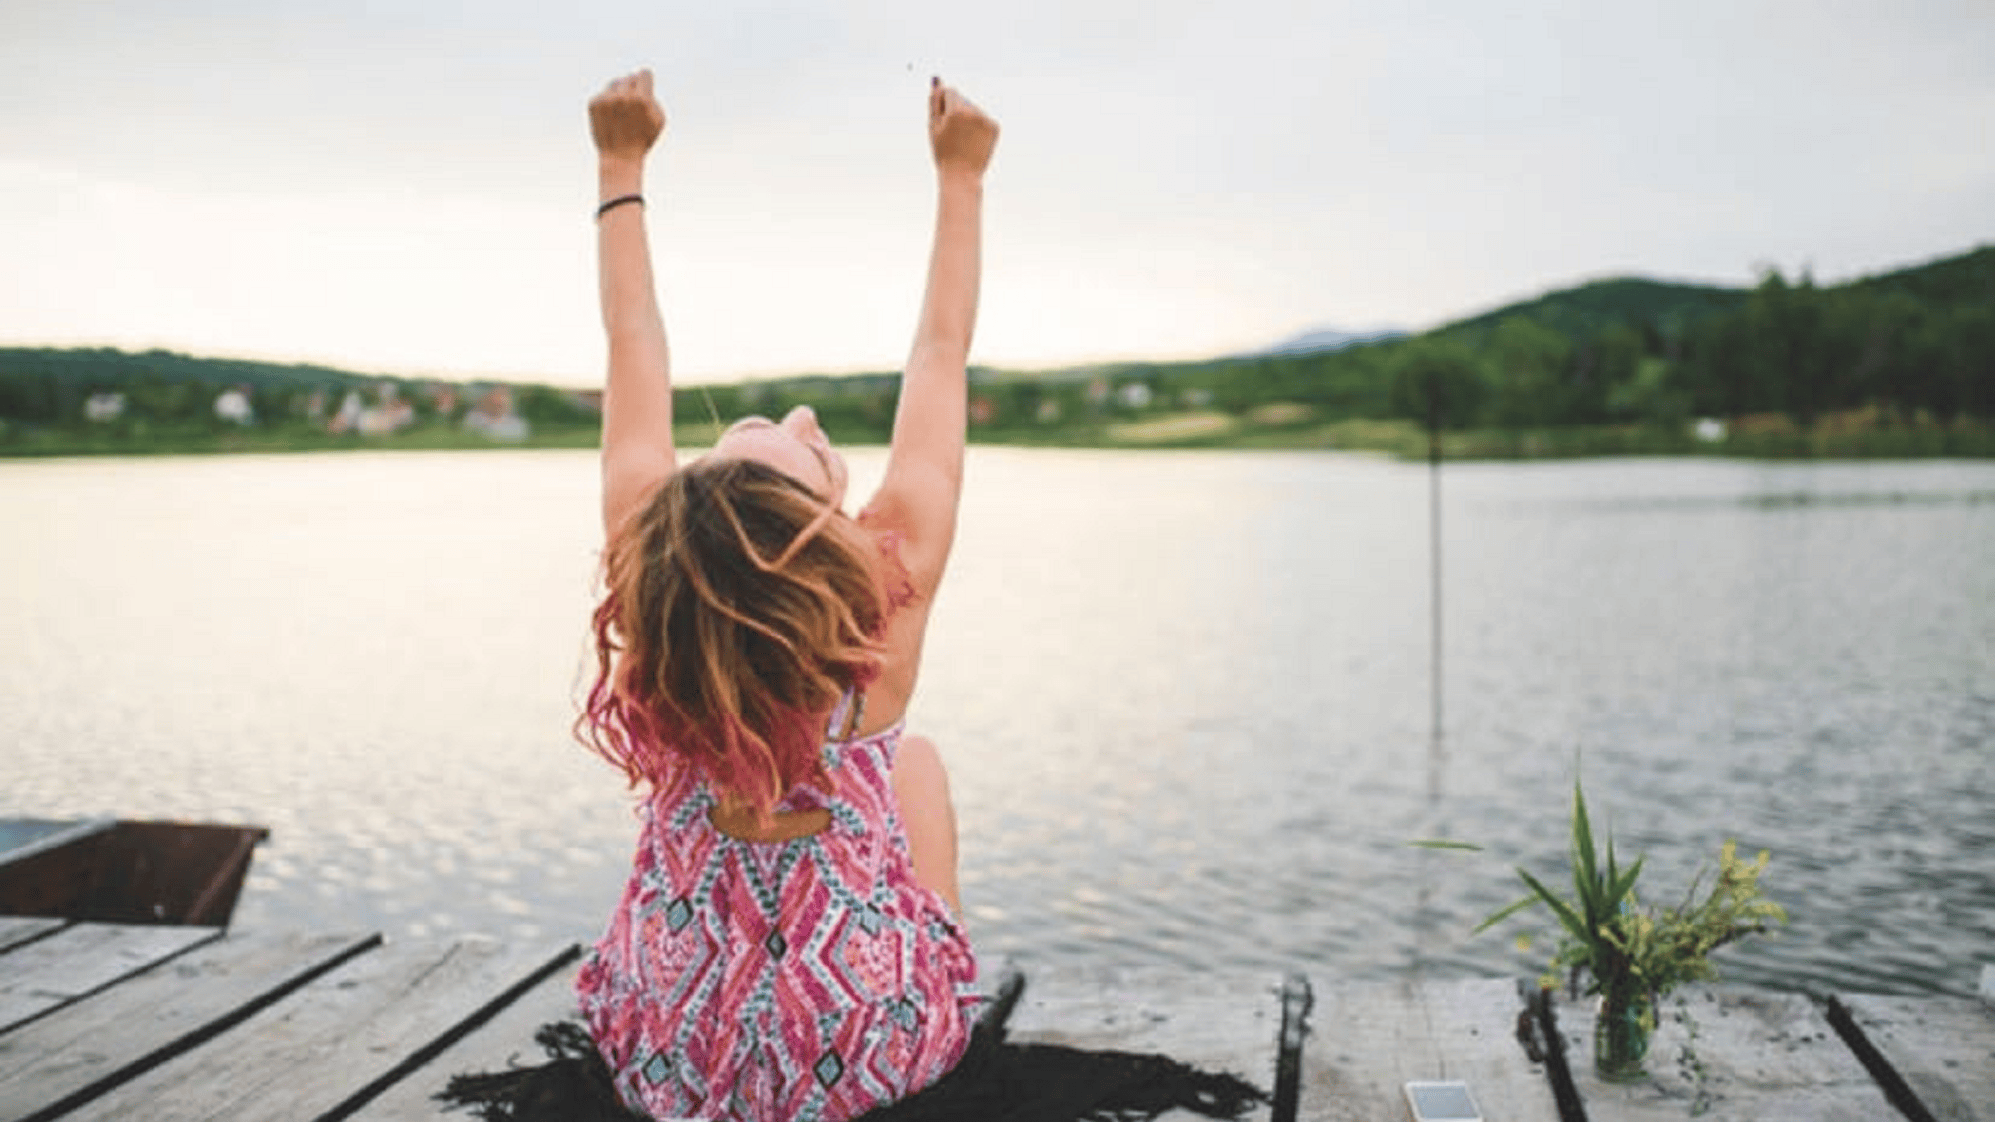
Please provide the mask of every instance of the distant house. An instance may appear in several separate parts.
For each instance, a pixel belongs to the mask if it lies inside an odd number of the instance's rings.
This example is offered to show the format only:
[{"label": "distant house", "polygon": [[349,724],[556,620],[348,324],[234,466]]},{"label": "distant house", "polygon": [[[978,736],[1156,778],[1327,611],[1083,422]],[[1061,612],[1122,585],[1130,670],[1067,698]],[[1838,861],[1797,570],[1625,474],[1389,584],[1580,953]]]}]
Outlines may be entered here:
[{"label": "distant house", "polygon": [[327,423],[327,431],[335,435],[357,430],[364,407],[361,396],[357,390],[349,390],[343,397],[340,407]]},{"label": "distant house", "polygon": [[1115,392],[1116,401],[1125,408],[1140,409],[1147,407],[1152,401],[1153,393],[1149,385],[1142,382],[1129,382],[1118,387]]},{"label": "distant house", "polygon": [[515,442],[523,440],[530,434],[530,425],[517,414],[511,388],[503,385],[496,385],[485,390],[464,417],[464,427],[496,441]]},{"label": "distant house", "polygon": [[378,436],[387,435],[413,424],[415,417],[414,406],[407,401],[397,398],[392,398],[372,408],[363,410],[359,419],[359,433],[364,436]]},{"label": "distant house", "polygon": [[997,403],[991,398],[984,395],[973,395],[969,401],[969,422],[978,425],[988,425],[996,420],[998,413]]},{"label": "distant house", "polygon": [[240,426],[246,426],[255,423],[255,414],[248,390],[242,386],[228,388],[216,397],[213,403],[213,410],[217,418]]},{"label": "distant house", "polygon": [[425,384],[424,391],[436,413],[443,418],[448,418],[456,412],[458,401],[458,388],[452,384],[434,381]]},{"label": "distant house", "polygon": [[339,409],[327,424],[327,430],[335,435],[353,431],[363,436],[388,435],[413,423],[415,419],[414,407],[407,401],[399,398],[393,383],[383,382],[378,387],[379,403],[371,407],[365,406],[359,390],[348,390]]},{"label": "distant house", "polygon": [[125,394],[118,392],[98,392],[90,395],[84,405],[84,415],[87,420],[94,423],[107,423],[118,420],[125,412],[127,400]]}]

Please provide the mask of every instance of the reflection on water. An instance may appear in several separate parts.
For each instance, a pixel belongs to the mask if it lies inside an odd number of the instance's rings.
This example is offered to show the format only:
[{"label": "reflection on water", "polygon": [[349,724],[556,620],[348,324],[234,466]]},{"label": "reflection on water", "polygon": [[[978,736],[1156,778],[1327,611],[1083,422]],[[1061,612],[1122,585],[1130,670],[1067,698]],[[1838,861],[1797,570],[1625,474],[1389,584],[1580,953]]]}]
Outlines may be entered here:
[{"label": "reflection on water", "polygon": [[[1479,917],[1517,894],[1510,865],[1558,863],[1574,766],[1626,851],[1646,851],[1657,890],[1683,884],[1726,836],[1775,854],[1764,884],[1794,917],[1786,934],[1722,954],[1730,977],[1776,985],[1967,991],[1995,917],[1995,822],[1988,796],[1995,765],[1995,465],[1627,461],[1449,466],[1445,475],[1447,767],[1429,807],[1426,467],[1323,454],[1121,453],[975,449],[952,576],[937,607],[914,723],[943,743],[962,816],[965,900],[984,948],[1033,960],[1307,969],[1321,977],[1537,971],[1503,936],[1468,937]],[[486,452],[0,464],[0,516],[11,529],[0,607],[10,657],[0,688],[1,813],[187,816],[271,825],[238,914],[239,925],[592,935],[618,890],[634,829],[619,777],[568,738],[595,558],[595,467],[586,452]],[[1406,840],[1438,833],[1486,844],[1480,856],[1409,849]],[[877,452],[854,456],[855,494],[880,470]]]}]

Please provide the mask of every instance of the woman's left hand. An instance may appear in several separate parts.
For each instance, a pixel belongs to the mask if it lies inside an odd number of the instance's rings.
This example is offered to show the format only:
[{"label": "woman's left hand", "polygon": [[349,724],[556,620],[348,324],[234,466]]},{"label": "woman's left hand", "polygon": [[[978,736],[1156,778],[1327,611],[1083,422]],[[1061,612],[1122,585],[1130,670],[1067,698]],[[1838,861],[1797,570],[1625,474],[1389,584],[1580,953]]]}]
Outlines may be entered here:
[{"label": "woman's left hand", "polygon": [[938,169],[945,173],[958,173],[981,179],[990,161],[998,138],[999,127],[991,117],[953,88],[934,78],[931,82],[928,125],[933,156]]},{"label": "woman's left hand", "polygon": [[631,161],[640,163],[664,130],[666,120],[664,111],[653,95],[651,71],[641,68],[632,74],[613,80],[588,105],[592,137],[600,157],[605,161]]}]

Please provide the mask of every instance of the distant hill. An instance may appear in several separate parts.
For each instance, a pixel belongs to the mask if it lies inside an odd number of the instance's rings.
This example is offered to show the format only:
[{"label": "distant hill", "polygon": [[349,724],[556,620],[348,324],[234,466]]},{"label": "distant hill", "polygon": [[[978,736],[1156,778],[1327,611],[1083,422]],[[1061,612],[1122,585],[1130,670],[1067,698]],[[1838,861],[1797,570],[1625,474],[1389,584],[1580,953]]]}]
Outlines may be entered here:
[{"label": "distant hill", "polygon": [[60,348],[0,347],[0,379],[40,378],[65,387],[112,387],[136,381],[168,383],[198,382],[219,385],[244,385],[260,390],[305,386],[367,384],[388,376],[365,374],[313,364],[289,364],[197,356],[157,349],[134,353],[112,348]]},{"label": "distant hill", "polygon": [[1902,292],[1930,303],[1955,305],[1972,304],[1995,308],[1995,245],[1986,245],[1960,255],[1857,280],[1846,286],[1856,290],[1876,292]]},{"label": "distant hill", "polygon": [[[1625,276],[1595,280],[1480,312],[1420,334],[1317,328],[1253,353],[1179,362],[1121,362],[1036,371],[971,370],[972,429],[983,437],[1042,443],[1099,441],[1112,428],[1182,413],[1231,434],[1360,422],[1418,422],[1433,416],[1427,395],[1449,403],[1448,426],[1510,432],[1567,426],[1621,426],[1683,437],[1689,418],[1736,418],[1760,433],[1805,432],[1823,418],[1852,417],[1882,429],[1959,435],[1995,419],[1995,245],[1826,287],[1771,272],[1750,289]],[[135,441],[206,440],[238,429],[217,414],[218,394],[246,387],[256,425],[274,447],[288,430],[323,443],[321,414],[349,391],[415,402],[418,423],[444,427],[477,386],[286,364],[104,349],[0,348],[0,454],[119,450]],[[891,374],[796,377],[678,389],[677,413],[686,419],[778,412],[808,402],[841,440],[885,440],[894,415],[899,380]],[[553,387],[514,383],[504,388],[536,430],[594,431],[597,400]],[[1987,454],[1946,438],[1916,447],[1928,454]]]},{"label": "distant hill", "polygon": [[1351,346],[1389,341],[1403,337],[1408,332],[1395,328],[1379,328],[1353,332],[1330,327],[1320,327],[1302,333],[1274,344],[1257,353],[1268,355],[1295,355],[1338,351]]},{"label": "distant hill", "polygon": [[[1587,336],[1611,326],[1653,326],[1663,329],[1684,329],[1713,314],[1735,311],[1745,305],[1754,288],[1667,281],[1640,277],[1613,277],[1556,290],[1444,324],[1432,333],[1476,338],[1512,316],[1523,316],[1569,336]],[[1952,306],[1975,304],[1995,308],[1995,244],[1959,254],[1831,286],[1827,289],[1872,293],[1901,292],[1933,305]]]},{"label": "distant hill", "polygon": [[1496,307],[1421,333],[1357,345],[1342,331],[1310,333],[1265,352],[1189,362],[1134,363],[1098,373],[1116,386],[1139,380],[1149,387],[1144,399],[1243,415],[1280,402],[1304,406],[1320,419],[1421,418],[1424,387],[1446,381],[1461,424],[1514,430],[1534,426],[1633,424],[1680,432],[1686,417],[1785,416],[1804,429],[1824,414],[1868,409],[1891,424],[1946,424],[1959,417],[1995,417],[1995,246],[1824,288],[1772,272],[1751,288],[1625,277],[1599,279]]},{"label": "distant hill", "polygon": [[1477,338],[1512,316],[1524,316],[1567,336],[1587,336],[1611,326],[1637,326],[1646,324],[1681,329],[1711,314],[1733,310],[1743,304],[1752,289],[1667,281],[1638,277],[1619,277],[1592,281],[1500,307],[1443,325],[1435,333]]}]

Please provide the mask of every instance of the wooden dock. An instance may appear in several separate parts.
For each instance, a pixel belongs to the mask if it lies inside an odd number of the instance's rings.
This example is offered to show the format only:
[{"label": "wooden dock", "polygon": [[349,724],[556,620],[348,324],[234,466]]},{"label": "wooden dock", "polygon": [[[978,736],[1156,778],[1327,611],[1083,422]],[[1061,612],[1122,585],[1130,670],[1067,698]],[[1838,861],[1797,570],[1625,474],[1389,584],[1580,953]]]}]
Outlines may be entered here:
[{"label": "wooden dock", "polygon": [[[1412,1079],[1465,1079],[1488,1120],[1617,1120],[1708,1119],[1995,1120],[1995,978],[1983,977],[1983,999],[1839,994],[1823,998],[1726,988],[1692,990],[1684,1001],[1695,1029],[1668,1002],[1643,1080],[1603,1085],[1590,1072],[1591,1011],[1500,979],[1352,984],[1241,976],[1106,970],[1033,973],[1013,1022],[1015,1038],[1169,1054],[1210,1068],[1231,1070],[1276,1092],[1259,1122],[1408,1119],[1401,1084]],[[141,926],[0,918],[0,1122],[115,1119],[399,1122],[443,1117],[429,1098],[455,1073],[539,1058],[530,1038],[536,1025],[569,1015],[577,946],[506,947],[482,940],[392,941],[373,935],[239,933],[204,927]]]}]

